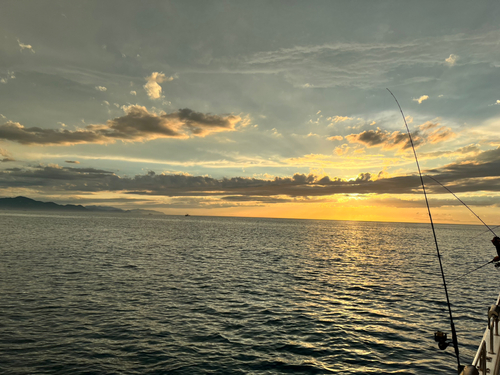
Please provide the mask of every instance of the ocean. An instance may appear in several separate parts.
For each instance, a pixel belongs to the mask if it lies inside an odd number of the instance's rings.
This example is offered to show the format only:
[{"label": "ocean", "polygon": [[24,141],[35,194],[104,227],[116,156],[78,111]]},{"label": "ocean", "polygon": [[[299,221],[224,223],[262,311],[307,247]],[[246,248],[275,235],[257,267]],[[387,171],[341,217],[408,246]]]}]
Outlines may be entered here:
[{"label": "ocean", "polygon": [[[418,224],[213,217],[133,216],[126,214],[81,214],[27,213],[2,211],[0,215],[0,372],[4,374],[168,374],[456,374],[456,362],[452,347],[440,352],[433,338],[434,330],[450,332],[445,298],[430,224]],[[499,289],[499,271],[490,265],[449,285],[463,364],[471,362],[487,321],[487,309],[495,302]],[[492,259],[496,252],[483,226],[436,225],[446,277],[451,280]]]}]

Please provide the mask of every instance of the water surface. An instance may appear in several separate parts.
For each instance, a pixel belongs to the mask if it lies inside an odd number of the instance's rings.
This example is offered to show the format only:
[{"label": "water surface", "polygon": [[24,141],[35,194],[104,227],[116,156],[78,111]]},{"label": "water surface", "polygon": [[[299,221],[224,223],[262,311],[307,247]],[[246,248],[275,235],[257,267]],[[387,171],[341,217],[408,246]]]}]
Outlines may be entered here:
[{"label": "water surface", "polygon": [[[435,248],[429,224],[373,223],[297,220],[191,217],[138,217],[119,214],[87,215],[29,214],[0,212],[0,372],[8,374],[54,373],[93,374],[279,374],[288,373],[315,374],[453,374],[456,366],[452,348],[442,353],[433,340],[433,331],[440,329],[449,332],[448,318]],[[487,308],[495,301],[498,291],[498,271],[491,265],[449,286],[459,338],[463,363],[471,361],[487,320]],[[472,238],[484,232],[481,226],[437,225],[437,233],[447,277],[451,279],[491,259],[495,254],[488,234]]]}]

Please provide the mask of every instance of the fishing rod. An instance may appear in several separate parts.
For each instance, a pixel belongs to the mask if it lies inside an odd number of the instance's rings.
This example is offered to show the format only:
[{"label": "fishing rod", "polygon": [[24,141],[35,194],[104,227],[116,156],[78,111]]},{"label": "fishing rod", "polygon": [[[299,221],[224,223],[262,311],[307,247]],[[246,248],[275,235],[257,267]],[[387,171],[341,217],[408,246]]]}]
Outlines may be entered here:
[{"label": "fishing rod", "polygon": [[[467,208],[473,214],[488,228],[488,230],[492,232],[496,239],[497,236],[495,232],[464,202],[447,187],[437,180],[431,176],[425,176],[431,179],[440,185],[444,188],[449,192]],[[494,259],[490,261],[464,274],[456,278],[451,280],[450,283],[452,283],[486,266],[496,261]],[[497,226],[493,228],[497,228],[499,226]],[[484,232],[487,233],[488,231]]]},{"label": "fishing rod", "polygon": [[425,176],[431,179],[447,190],[450,193],[459,201],[474,215],[488,228],[488,230],[492,232],[495,237],[498,237],[494,231],[474,212],[471,208],[456,195],[447,187],[433,177],[428,175]]},{"label": "fishing rod", "polygon": [[[424,182],[413,141],[407,122],[401,107],[398,101],[392,92],[387,87],[387,89],[396,102],[402,115],[413,151],[425,199],[435,244],[441,272],[450,319],[450,325],[452,333],[452,341],[458,366],[458,372],[460,372],[462,367],[460,364],[458,341],[451,308],[442,262],[432,216],[426,191]],[[439,343],[439,347],[444,350],[447,346],[446,339],[446,334],[439,332],[435,332],[435,340]]]},{"label": "fishing rod", "polygon": [[474,272],[484,267],[489,264],[494,262],[496,260],[492,260],[474,269],[473,270],[466,273],[456,278],[451,280],[450,283],[452,283]]}]

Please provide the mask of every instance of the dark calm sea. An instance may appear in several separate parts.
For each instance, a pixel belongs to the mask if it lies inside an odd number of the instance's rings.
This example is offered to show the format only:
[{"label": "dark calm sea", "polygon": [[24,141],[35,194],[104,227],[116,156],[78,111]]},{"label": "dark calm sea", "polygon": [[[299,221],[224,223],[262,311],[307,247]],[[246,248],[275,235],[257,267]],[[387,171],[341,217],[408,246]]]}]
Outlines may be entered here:
[{"label": "dark calm sea", "polygon": [[[432,337],[435,330],[450,331],[443,289],[430,224],[418,224],[235,218],[152,216],[138,217],[125,214],[27,214],[2,211],[0,215],[0,372],[4,374],[308,374],[456,374],[456,364],[452,348],[440,352]],[[491,265],[449,286],[463,363],[471,362],[487,321],[487,309],[496,299],[499,288],[499,272]],[[437,236],[441,246],[446,274],[451,279],[490,260],[496,253],[483,226],[437,225]]]}]

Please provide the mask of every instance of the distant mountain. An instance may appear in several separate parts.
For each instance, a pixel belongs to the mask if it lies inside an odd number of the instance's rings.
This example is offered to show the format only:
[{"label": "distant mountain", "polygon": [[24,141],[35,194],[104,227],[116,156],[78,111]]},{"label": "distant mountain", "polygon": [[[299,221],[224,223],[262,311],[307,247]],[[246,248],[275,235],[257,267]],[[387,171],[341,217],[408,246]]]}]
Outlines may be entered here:
[{"label": "distant mountain", "polygon": [[21,210],[39,210],[52,211],[56,210],[61,211],[61,210],[68,211],[89,211],[84,206],[80,205],[60,205],[53,202],[43,202],[34,200],[26,197],[19,196],[14,198],[0,198],[0,209]]},{"label": "distant mountain", "polygon": [[94,205],[90,206],[74,205],[70,204],[64,205],[57,204],[53,202],[45,202],[37,201],[23,196],[19,196],[14,198],[0,198],[0,210],[18,210],[41,211],[61,211],[94,212],[107,212],[128,213],[132,213],[146,215],[146,214],[157,215],[163,215],[163,213],[157,211],[140,209],[126,210],[109,206],[96,206]]}]

